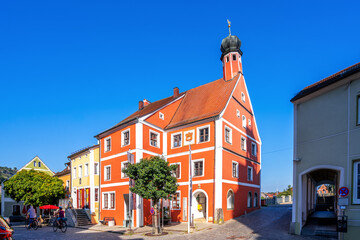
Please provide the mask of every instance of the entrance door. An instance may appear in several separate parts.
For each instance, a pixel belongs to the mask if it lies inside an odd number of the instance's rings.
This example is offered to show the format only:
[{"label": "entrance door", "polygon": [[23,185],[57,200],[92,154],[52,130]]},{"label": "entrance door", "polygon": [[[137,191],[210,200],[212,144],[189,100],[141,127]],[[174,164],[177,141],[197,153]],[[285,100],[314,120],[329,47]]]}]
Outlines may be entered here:
[{"label": "entrance door", "polygon": [[202,192],[198,192],[194,194],[193,193],[192,207],[192,211],[194,215],[194,219],[204,220],[206,221],[207,214],[206,210],[207,208],[206,204],[207,202],[206,195]]}]

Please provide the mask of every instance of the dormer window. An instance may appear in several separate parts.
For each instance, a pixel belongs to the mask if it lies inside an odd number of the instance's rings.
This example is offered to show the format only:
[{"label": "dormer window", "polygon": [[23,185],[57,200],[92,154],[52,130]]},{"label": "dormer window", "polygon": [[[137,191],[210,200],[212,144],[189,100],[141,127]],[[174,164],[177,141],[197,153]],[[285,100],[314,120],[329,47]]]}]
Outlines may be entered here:
[{"label": "dormer window", "polygon": [[164,120],[164,114],[160,112],[159,113],[159,118],[163,120]]},{"label": "dormer window", "polygon": [[233,55],[233,61],[236,61],[236,55]]}]

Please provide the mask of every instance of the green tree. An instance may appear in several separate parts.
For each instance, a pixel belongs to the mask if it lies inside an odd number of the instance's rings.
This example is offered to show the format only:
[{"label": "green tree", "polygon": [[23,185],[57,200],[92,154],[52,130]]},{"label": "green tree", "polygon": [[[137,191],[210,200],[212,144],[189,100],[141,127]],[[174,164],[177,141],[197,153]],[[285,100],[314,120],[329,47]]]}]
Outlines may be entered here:
[{"label": "green tree", "polygon": [[11,198],[18,202],[20,201],[24,201],[26,205],[31,205],[38,206],[50,204],[56,204],[58,199],[65,197],[65,190],[63,186],[63,181],[57,178],[44,173],[32,170],[29,171],[23,170],[16,174],[11,178],[4,183],[4,189],[8,195],[9,194]]},{"label": "green tree", "polygon": [[130,191],[137,194],[145,199],[151,199],[153,204],[154,211],[155,221],[153,221],[153,226],[155,223],[155,234],[159,234],[158,210],[157,203],[160,199],[170,199],[172,194],[175,194],[178,187],[177,180],[175,176],[173,175],[173,171],[177,169],[177,165],[169,165],[169,163],[163,159],[157,156],[153,156],[148,159],[141,159],[140,163],[133,164],[129,164],[128,168],[121,170],[130,177],[128,178],[135,180],[135,186],[130,188]]},{"label": "green tree", "polygon": [[287,189],[284,189],[283,192],[282,192],[278,194],[279,198],[281,196],[285,196],[292,195],[293,193],[293,189],[291,185],[288,185]]}]

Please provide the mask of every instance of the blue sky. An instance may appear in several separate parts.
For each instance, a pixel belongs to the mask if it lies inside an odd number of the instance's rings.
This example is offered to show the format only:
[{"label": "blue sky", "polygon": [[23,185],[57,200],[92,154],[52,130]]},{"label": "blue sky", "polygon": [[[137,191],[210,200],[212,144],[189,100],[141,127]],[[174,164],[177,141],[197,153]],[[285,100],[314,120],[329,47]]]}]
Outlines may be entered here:
[{"label": "blue sky", "polygon": [[137,1],[125,3],[117,1],[3,1],[0,5],[0,105],[1,109],[0,128],[0,166],[21,167],[37,154],[54,171],[62,170],[69,154],[79,149],[97,143],[93,136],[115,124],[137,109],[138,101],[144,98],[154,101],[171,95],[173,87],[178,86],[183,91],[223,77],[219,50],[221,41],[228,33],[226,18],[232,21],[232,33],[242,39],[243,69],[263,143],[262,152],[262,191],[282,190],[292,182],[292,105],[288,100],[304,87],[360,61],[359,3],[355,1],[302,1],[298,3],[291,1],[163,1]]}]

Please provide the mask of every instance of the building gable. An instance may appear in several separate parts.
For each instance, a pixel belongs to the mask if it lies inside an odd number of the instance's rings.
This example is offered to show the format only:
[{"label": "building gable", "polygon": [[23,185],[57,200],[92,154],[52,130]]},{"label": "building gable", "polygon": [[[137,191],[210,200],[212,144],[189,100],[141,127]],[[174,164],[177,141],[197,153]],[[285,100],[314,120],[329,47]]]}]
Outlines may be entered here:
[{"label": "building gable", "polygon": [[37,156],[35,157],[19,170],[19,171],[24,170],[30,170],[41,171],[48,174],[52,176],[54,175],[54,172],[50,170],[44,162]]}]

